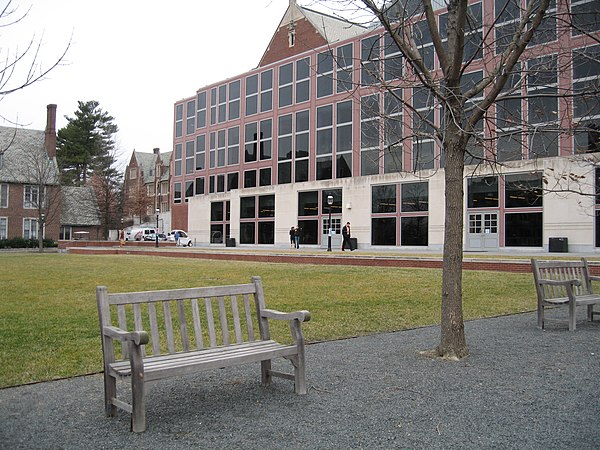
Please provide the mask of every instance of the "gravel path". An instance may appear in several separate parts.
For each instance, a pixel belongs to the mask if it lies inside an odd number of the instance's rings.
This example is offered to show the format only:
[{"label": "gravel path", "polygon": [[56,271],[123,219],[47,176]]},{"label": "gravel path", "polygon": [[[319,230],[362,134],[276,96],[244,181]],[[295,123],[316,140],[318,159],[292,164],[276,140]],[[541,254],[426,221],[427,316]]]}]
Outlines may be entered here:
[{"label": "gravel path", "polygon": [[269,389],[260,388],[259,366],[249,365],[159,382],[149,393],[147,401],[147,432],[137,435],[129,432],[129,415],[121,413],[114,419],[103,416],[102,376],[95,375],[0,390],[0,448],[12,449],[63,448],[167,449],[188,448],[258,449],[443,448],[596,449],[600,447],[600,398],[598,394],[600,371],[600,322],[586,323],[581,309],[577,331],[569,333],[566,324],[550,323],[545,331],[537,330],[534,313],[472,321],[465,324],[471,356],[459,362],[432,360],[419,355],[419,351],[435,347],[439,338],[439,327],[430,327],[308,345],[307,356],[309,393],[305,396],[295,396],[290,381],[276,379]]}]

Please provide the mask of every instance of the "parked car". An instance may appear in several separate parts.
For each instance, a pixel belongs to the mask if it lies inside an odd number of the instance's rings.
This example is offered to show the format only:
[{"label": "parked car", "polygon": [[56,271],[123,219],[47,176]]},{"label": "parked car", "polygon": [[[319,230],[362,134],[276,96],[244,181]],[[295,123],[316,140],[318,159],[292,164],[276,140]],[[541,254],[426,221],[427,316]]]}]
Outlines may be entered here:
[{"label": "parked car", "polygon": [[157,232],[155,228],[133,228],[126,233],[125,240],[132,240],[139,241],[146,240],[145,237],[149,235],[153,235]]},{"label": "parked car", "polygon": [[[156,241],[156,234],[153,233],[151,234],[144,235],[143,240],[146,241]],[[158,236],[158,240],[161,241],[167,241],[167,238],[165,234],[163,233],[159,233]]]},{"label": "parked car", "polygon": [[181,230],[171,230],[167,235],[167,239],[172,242],[176,241],[175,240],[175,233],[179,231],[179,245],[191,247],[193,245],[193,241],[192,240],[185,231]]}]

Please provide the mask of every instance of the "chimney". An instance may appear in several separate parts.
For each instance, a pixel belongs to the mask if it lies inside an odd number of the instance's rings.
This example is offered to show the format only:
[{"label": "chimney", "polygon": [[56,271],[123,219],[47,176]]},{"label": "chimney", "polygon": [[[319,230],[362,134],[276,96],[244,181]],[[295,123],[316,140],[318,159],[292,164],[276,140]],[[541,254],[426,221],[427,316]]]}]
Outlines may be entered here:
[{"label": "chimney", "polygon": [[45,138],[44,145],[49,157],[52,158],[56,157],[57,138],[56,131],[56,116],[57,104],[48,104],[47,107],[47,123],[45,131]]},{"label": "chimney", "polygon": [[160,148],[155,148],[154,147],[153,152],[155,155],[159,155],[160,153]]}]

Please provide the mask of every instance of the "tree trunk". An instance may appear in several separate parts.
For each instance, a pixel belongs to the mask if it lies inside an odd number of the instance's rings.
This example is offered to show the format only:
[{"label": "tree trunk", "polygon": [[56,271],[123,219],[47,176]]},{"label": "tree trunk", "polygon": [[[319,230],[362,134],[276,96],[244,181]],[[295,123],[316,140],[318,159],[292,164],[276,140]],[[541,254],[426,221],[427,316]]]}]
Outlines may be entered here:
[{"label": "tree trunk", "polygon": [[441,322],[441,340],[437,350],[438,355],[450,358],[463,358],[469,354],[465,338],[462,310],[462,280],[463,240],[463,183],[464,161],[464,147],[466,146],[456,134],[453,138],[449,132],[444,143],[444,149],[446,157],[445,172],[445,220],[443,266]]}]

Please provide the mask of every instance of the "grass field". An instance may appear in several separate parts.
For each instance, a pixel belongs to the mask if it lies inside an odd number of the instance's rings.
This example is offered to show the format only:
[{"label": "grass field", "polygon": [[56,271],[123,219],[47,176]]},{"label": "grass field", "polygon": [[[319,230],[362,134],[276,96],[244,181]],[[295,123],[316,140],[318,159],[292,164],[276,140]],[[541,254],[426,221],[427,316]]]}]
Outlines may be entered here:
[{"label": "grass field", "polygon": [[[230,262],[138,256],[94,256],[59,254],[7,253],[0,256],[0,387],[71,376],[100,371],[102,363],[94,287],[105,284],[111,292],[119,292],[239,283],[246,283],[253,274],[262,276],[268,307],[285,311],[309,309],[313,318],[303,326],[307,341],[313,342],[402,329],[439,323],[441,270],[369,267],[274,264],[243,262]],[[533,310],[535,306],[535,293],[530,274],[515,274],[478,271],[464,271],[464,312],[466,320]]]}]

